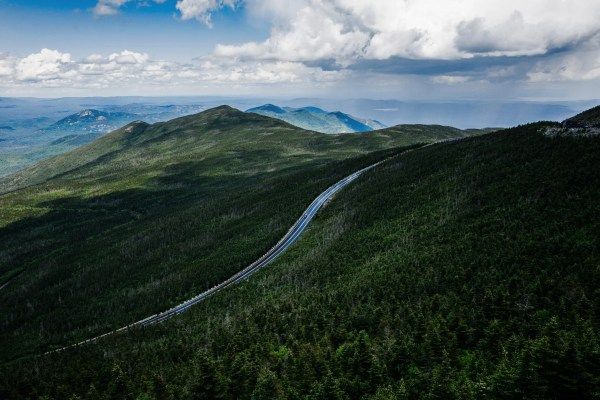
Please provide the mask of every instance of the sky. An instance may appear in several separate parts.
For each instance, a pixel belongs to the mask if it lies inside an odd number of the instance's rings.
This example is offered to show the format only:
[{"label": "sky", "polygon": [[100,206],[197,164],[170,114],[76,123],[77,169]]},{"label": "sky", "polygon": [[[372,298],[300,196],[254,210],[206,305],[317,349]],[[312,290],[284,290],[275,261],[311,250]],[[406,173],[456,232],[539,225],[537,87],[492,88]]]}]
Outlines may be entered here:
[{"label": "sky", "polygon": [[600,97],[600,0],[167,0],[0,0],[0,96],[60,97],[64,96],[187,95],[358,98],[414,100],[586,100]]}]

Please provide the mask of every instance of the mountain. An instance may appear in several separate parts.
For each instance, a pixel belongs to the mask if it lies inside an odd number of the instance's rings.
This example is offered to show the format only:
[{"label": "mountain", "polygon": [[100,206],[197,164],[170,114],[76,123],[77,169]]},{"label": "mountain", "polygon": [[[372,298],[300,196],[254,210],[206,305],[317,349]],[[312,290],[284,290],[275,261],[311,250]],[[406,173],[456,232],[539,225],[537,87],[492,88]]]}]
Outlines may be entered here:
[{"label": "mountain", "polygon": [[113,113],[121,113],[134,114],[137,119],[150,123],[165,121],[184,116],[198,113],[208,108],[200,104],[163,104],[141,103],[130,103],[132,104],[112,105],[106,105],[102,107],[102,110]]},{"label": "mountain", "polygon": [[60,154],[91,142],[106,133],[137,119],[136,115],[120,112],[108,112],[91,109],[86,109],[74,114],[70,115],[57,121],[42,117],[10,121],[14,130],[0,130],[5,140],[0,145],[0,176],[9,174],[43,159]]},{"label": "mountain", "polygon": [[120,112],[108,112],[91,109],[86,109],[74,114],[70,115],[42,130],[45,132],[57,132],[65,134],[100,134],[112,131],[136,119],[137,115]]},{"label": "mountain", "polygon": [[[371,162],[397,152],[396,147],[432,141],[436,131],[441,138],[468,134],[450,127],[410,127],[359,134],[329,135],[303,130],[279,120],[240,111],[225,106],[166,122],[153,124],[134,122],[70,152],[44,160],[31,167],[0,180],[0,241],[3,245],[0,260],[0,283],[12,282],[0,292],[0,358],[4,359],[31,354],[82,338],[157,311],[188,297],[238,271],[275,243],[310,200],[336,180]],[[36,333],[41,324],[49,328],[41,338]],[[69,289],[75,282],[80,282],[81,291]],[[22,335],[13,335],[14,329],[29,331]],[[73,329],[61,322],[65,317]],[[25,289],[17,282],[28,282]],[[46,273],[38,276],[41,267]]]},{"label": "mountain", "polygon": [[[190,124],[192,131],[203,132],[210,128],[215,121],[223,119],[222,125],[229,131],[234,131],[235,135],[228,137],[219,137],[217,148],[232,147],[221,150],[226,153],[225,161],[246,148],[257,146],[252,151],[258,153],[262,142],[278,148],[277,153],[283,163],[295,163],[304,154],[302,162],[310,162],[317,158],[324,157],[329,160],[394,147],[434,141],[440,139],[469,136],[485,132],[476,130],[462,130],[452,127],[433,125],[400,125],[388,129],[360,134],[347,134],[335,136],[319,134],[301,129],[278,120],[253,113],[244,113],[226,106],[221,106],[201,113],[172,120],[168,122],[149,125],[143,122],[133,122],[99,139],[88,146],[76,149],[68,153],[41,161],[37,164],[11,175],[0,178],[0,194],[42,182],[50,178],[78,168],[99,159],[108,154],[125,154],[125,152],[139,152],[143,147],[130,146],[134,136],[131,132],[142,132],[140,139],[159,137],[170,145],[162,156],[152,153],[152,157],[144,154],[144,159],[157,163],[161,169],[161,163],[172,163],[171,157],[184,158],[189,152],[204,154],[201,150],[206,146],[213,147],[213,142],[206,142],[207,136],[193,136],[186,139],[193,148],[189,148],[183,141],[171,141],[184,136],[167,136],[164,131],[191,133],[183,128]],[[261,129],[265,126],[272,130],[283,131],[275,138],[266,138],[259,132],[245,132],[245,130]],[[258,158],[254,160],[261,169],[269,162],[268,158],[262,159]],[[285,143],[270,143],[274,139],[285,140]],[[98,174],[113,173],[112,170],[101,170]],[[130,159],[139,159],[139,154],[132,154]],[[301,146],[303,150],[295,150],[296,146]],[[159,144],[151,142],[154,149]],[[243,138],[248,142],[237,142]],[[217,157],[225,157],[220,152]],[[283,157],[288,153],[290,158]],[[209,124],[207,120],[214,121]]]},{"label": "mountain", "polygon": [[253,108],[246,110],[246,112],[256,113],[259,114],[263,115],[267,114],[282,115],[287,113],[288,111],[280,107],[276,106],[272,104],[266,104],[261,106]]},{"label": "mountain", "polygon": [[[223,107],[159,124],[133,123],[78,149],[38,164],[1,184],[21,183],[25,187],[0,196],[0,276],[7,285],[0,289],[0,398],[187,398],[299,398],[322,399],[471,398],[594,398],[600,383],[598,373],[599,255],[600,137],[547,137],[543,131],[556,123],[538,123],[490,133],[424,125],[401,126],[363,134],[326,135],[303,130],[278,120]],[[341,178],[376,161],[383,161],[334,197],[295,244],[277,260],[242,283],[225,290],[160,325],[132,330],[58,353],[39,354],[108,331],[175,305],[239,271],[275,244],[317,194]],[[417,145],[456,136],[463,139],[424,146]]]},{"label": "mountain", "polygon": [[261,106],[249,109],[246,112],[254,113],[280,119],[296,126],[306,129],[324,133],[335,133],[366,132],[386,127],[380,122],[366,119],[360,119],[338,111],[334,112],[328,112],[317,107],[283,108],[270,104],[266,104]]},{"label": "mountain", "polygon": [[94,109],[86,109],[56,121],[48,118],[40,118],[9,120],[16,128],[9,130],[0,130],[4,140],[0,147],[0,176],[9,174],[40,160],[60,154],[91,142],[106,133],[133,121],[142,119],[148,122],[154,122],[163,121],[200,111],[204,107],[199,105],[159,104],[137,104],[107,105],[102,111]]}]

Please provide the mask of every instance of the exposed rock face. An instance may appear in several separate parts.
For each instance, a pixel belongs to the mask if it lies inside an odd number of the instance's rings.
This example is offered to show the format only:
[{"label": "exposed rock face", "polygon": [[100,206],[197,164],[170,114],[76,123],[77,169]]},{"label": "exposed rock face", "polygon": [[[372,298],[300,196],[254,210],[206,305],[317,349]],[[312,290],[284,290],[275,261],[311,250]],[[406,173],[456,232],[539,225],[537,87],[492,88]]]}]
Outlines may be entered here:
[{"label": "exposed rock face", "polygon": [[585,127],[581,128],[560,126],[561,127],[555,127],[547,128],[545,132],[545,136],[556,137],[562,136],[565,137],[571,136],[572,137],[588,137],[600,135],[600,128],[590,127],[589,128]]},{"label": "exposed rock face", "polygon": [[596,106],[562,122],[560,127],[556,127],[548,128],[545,133],[548,136],[554,137],[559,136],[579,136],[586,137],[600,135],[600,106]]}]

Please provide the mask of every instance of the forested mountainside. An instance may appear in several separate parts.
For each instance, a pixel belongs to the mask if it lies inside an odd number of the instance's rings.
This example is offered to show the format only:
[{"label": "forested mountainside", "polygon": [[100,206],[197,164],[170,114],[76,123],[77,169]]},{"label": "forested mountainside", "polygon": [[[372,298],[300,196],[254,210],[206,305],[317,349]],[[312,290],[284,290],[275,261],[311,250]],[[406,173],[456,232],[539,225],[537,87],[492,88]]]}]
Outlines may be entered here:
[{"label": "forested mountainside", "polygon": [[[91,345],[54,354],[4,362],[0,395],[7,398],[36,397],[65,398],[73,394],[85,398],[309,398],[313,399],[472,398],[595,398],[600,381],[600,343],[598,332],[600,261],[599,247],[600,143],[597,137],[552,138],[543,134],[550,125],[541,123],[406,151],[369,172],[332,200],[296,246],[270,266],[242,284],[221,293],[162,325],[109,338]],[[350,170],[371,161],[367,157],[315,169],[311,179]],[[12,292],[3,293],[3,304],[18,292],[13,285]],[[115,293],[131,296],[136,292],[124,287]],[[76,287],[77,281],[66,284],[62,294]],[[255,221],[246,214],[237,221]],[[118,310],[121,300],[109,303]],[[98,301],[109,297],[98,292]],[[289,175],[295,183],[301,176]]]},{"label": "forested mountainside", "polygon": [[35,354],[97,335],[163,310],[196,294],[232,275],[261,255],[282,236],[310,201],[330,184],[359,168],[399,151],[396,147],[434,140],[436,130],[440,138],[473,133],[446,127],[409,127],[360,135],[328,135],[305,131],[274,119],[221,107],[192,116],[152,125],[141,123],[131,124],[77,150],[49,160],[7,178],[4,188],[10,192],[0,196],[0,282],[9,284],[1,290],[0,353],[3,360]]}]

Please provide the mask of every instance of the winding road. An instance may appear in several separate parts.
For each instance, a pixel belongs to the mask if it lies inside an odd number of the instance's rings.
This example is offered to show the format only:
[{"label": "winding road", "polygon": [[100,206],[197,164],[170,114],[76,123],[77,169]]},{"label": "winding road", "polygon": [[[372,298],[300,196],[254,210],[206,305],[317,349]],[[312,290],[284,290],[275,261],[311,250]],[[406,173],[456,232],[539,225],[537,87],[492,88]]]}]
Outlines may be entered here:
[{"label": "winding road", "polygon": [[[335,195],[367,171],[398,155],[403,154],[411,150],[407,150],[370,165],[349,175],[328,188],[315,199],[277,244],[272,247],[266,254],[248,266],[226,280],[188,300],[165,311],[148,317],[120,328],[92,338],[45,353],[46,354],[62,351],[74,347],[94,342],[102,338],[122,332],[132,328],[148,326],[159,323],[183,312],[198,303],[230,286],[241,282],[274,260],[291,246],[301,235],[323,205]],[[459,140],[454,138],[435,142],[420,147],[427,147],[438,143]]]},{"label": "winding road", "polygon": [[137,327],[148,326],[159,323],[185,311],[202,301],[220,291],[244,280],[274,260],[294,243],[304,231],[322,206],[336,194],[355,180],[364,173],[387,160],[387,158],[355,172],[339,181],[328,188],[318,196],[312,202],[281,240],[259,259],[226,280],[188,300],[167,310],[98,336],[61,348],[49,351],[46,354],[62,351],[74,347],[94,342],[102,338],[112,335]]}]

